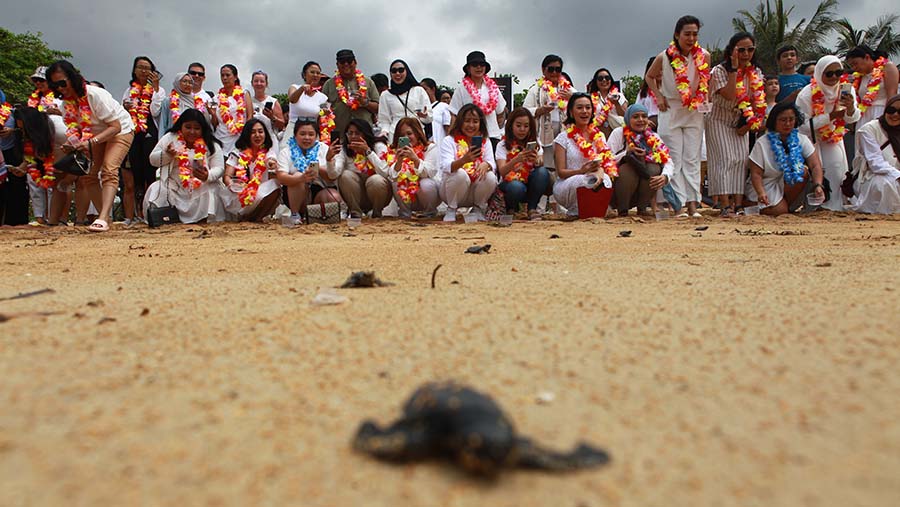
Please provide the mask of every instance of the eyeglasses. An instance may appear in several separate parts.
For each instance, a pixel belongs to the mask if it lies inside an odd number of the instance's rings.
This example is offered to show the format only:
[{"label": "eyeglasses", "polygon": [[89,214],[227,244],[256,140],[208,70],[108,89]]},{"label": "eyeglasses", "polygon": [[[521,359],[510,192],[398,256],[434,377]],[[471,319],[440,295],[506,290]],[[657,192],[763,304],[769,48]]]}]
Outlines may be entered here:
[{"label": "eyeglasses", "polygon": [[486,64],[483,62],[476,62],[469,65],[472,67],[486,67]]},{"label": "eyeglasses", "polygon": [[548,73],[560,73],[564,67],[560,66],[549,66],[545,68]]},{"label": "eyeglasses", "polygon": [[188,73],[193,76],[203,77],[205,76],[205,72],[201,71],[190,70]]},{"label": "eyeglasses", "polygon": [[796,122],[797,118],[796,116],[787,116],[785,117],[780,117],[775,120],[779,123],[785,123],[785,124],[789,123],[793,124]]},{"label": "eyeglasses", "polygon": [[827,71],[823,72],[823,77],[830,78],[842,77],[846,73],[842,70],[836,70],[834,71]]},{"label": "eyeglasses", "polygon": [[739,48],[734,48],[736,49],[738,53],[751,53],[755,52],[756,47],[737,47]]},{"label": "eyeglasses", "polygon": [[354,61],[354,59],[350,58],[352,59],[344,59],[338,60],[335,62],[339,65],[348,65],[353,63]]},{"label": "eyeglasses", "polygon": [[400,74],[406,71],[406,69],[402,67],[397,67],[399,68],[391,68],[390,71],[393,74]]},{"label": "eyeglasses", "polygon": [[602,76],[597,76],[596,79],[598,81],[612,81],[612,77],[607,75],[600,75]]},{"label": "eyeglasses", "polygon": [[891,115],[900,113],[900,108],[892,107],[888,107],[884,109],[884,114],[889,115]]}]

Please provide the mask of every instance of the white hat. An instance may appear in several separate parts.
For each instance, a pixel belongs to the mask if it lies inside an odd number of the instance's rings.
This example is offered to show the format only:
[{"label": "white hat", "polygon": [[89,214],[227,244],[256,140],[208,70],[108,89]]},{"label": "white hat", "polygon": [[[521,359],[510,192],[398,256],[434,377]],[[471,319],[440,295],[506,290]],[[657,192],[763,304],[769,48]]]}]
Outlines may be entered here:
[{"label": "white hat", "polygon": [[46,72],[48,68],[45,66],[39,66],[32,75],[31,78],[37,78],[46,80],[47,79],[46,74]]}]

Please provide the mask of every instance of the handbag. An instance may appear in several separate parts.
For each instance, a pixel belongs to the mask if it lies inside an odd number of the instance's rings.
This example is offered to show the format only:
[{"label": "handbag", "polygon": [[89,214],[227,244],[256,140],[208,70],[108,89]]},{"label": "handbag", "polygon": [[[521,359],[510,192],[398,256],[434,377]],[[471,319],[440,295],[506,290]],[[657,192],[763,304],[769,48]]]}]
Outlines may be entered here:
[{"label": "handbag", "polygon": [[162,172],[161,177],[158,184],[164,188],[166,192],[166,206],[158,206],[154,203],[150,202],[146,215],[148,226],[153,228],[181,222],[180,220],[177,209],[169,203],[168,196],[168,166]]},{"label": "handbag", "polygon": [[320,224],[338,224],[341,220],[341,211],[346,212],[347,208],[343,202],[339,203],[335,202],[307,205],[306,210],[307,223],[311,224],[315,223]]},{"label": "handbag", "polygon": [[90,158],[82,152],[76,151],[63,156],[62,158],[55,162],[53,166],[55,170],[78,176],[85,176],[89,174],[91,170],[92,162]]}]

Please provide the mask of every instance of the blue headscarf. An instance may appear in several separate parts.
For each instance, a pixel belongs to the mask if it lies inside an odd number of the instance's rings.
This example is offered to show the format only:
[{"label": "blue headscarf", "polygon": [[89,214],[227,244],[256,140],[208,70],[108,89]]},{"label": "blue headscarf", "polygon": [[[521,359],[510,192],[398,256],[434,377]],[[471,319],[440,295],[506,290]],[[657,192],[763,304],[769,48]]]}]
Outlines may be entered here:
[{"label": "blue headscarf", "polygon": [[636,103],[629,106],[626,111],[625,116],[625,124],[629,125],[631,117],[638,112],[642,112],[649,115],[647,108],[643,104]]}]

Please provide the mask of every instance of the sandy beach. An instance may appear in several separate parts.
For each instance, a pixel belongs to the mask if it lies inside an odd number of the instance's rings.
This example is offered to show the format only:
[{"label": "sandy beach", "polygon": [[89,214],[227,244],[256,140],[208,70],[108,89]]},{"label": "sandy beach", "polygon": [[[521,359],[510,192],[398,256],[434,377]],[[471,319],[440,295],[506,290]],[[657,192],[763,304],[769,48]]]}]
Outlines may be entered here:
[{"label": "sandy beach", "polygon": [[[483,506],[703,506],[868,507],[900,504],[900,313],[900,218],[821,213],[806,217],[675,220],[658,223],[624,219],[571,222],[517,222],[511,227],[381,220],[351,231],[344,225],[285,229],[275,225],[176,226],[160,229],[114,227],[110,234],[94,235],[75,227],[0,229],[0,298],[47,288],[54,292],[0,302],[0,505],[7,506]],[[456,379],[494,396],[523,433],[552,448],[567,449],[582,439],[608,450],[613,462],[606,467],[568,474],[510,471],[492,483],[471,479],[445,463],[390,466],[354,452],[348,444],[360,422],[371,417],[385,424],[397,416],[404,401],[424,381]],[[352,271],[373,270],[393,287],[337,290]],[[309,304],[323,290],[350,299],[334,307]],[[491,243],[489,255],[464,254],[468,246]]]}]

